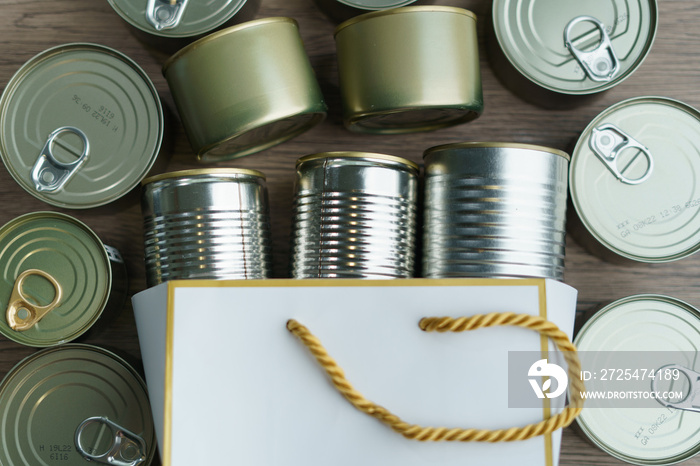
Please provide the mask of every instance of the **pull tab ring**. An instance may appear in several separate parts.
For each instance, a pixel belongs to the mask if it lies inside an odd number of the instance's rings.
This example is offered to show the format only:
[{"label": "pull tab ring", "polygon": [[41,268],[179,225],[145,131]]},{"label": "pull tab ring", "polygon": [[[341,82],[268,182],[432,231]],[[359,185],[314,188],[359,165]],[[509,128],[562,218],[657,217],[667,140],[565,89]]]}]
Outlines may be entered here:
[{"label": "pull tab ring", "polygon": [[[31,174],[31,178],[37,191],[53,192],[62,188],[77,171],[86,160],[89,154],[89,142],[85,133],[76,127],[65,126],[57,129],[50,133],[44,146],[38,158],[33,167]],[[63,163],[56,159],[53,153],[53,147],[55,139],[63,133],[72,133],[78,136],[81,140],[83,144],[83,148],[82,152],[76,161],[68,163]]]},{"label": "pull tab ring", "polygon": [[689,390],[688,394],[683,400],[676,402],[672,402],[659,398],[655,398],[662,406],[693,412],[700,412],[700,401],[696,402],[696,398],[700,398],[700,373],[683,366],[676,364],[672,364],[661,367],[657,370],[651,384],[653,392],[658,392],[657,381],[661,380],[661,375],[662,371],[677,371],[687,377],[689,384]]},{"label": "pull tab ring", "polygon": [[[612,43],[603,23],[596,18],[591,16],[580,16],[571,20],[566,27],[564,33],[564,38],[565,46],[579,63],[588,77],[592,80],[598,82],[606,82],[611,80],[620,69],[619,61],[612,47]],[[575,47],[571,38],[571,33],[574,26],[582,22],[589,22],[594,24],[601,34],[601,38],[600,42],[595,50],[588,52],[579,49]]]},{"label": "pull tab ring", "polygon": [[[654,161],[649,149],[631,136],[613,124],[607,123],[593,129],[589,141],[589,146],[595,154],[606,166],[618,180],[626,184],[635,185],[640,184],[647,180],[652,174],[654,167]],[[620,171],[618,164],[618,157],[625,149],[636,149],[644,155],[647,160],[647,168],[644,174],[638,178],[634,179],[630,179],[623,174],[625,170],[635,159]]]},{"label": "pull tab ring", "polygon": [[[131,432],[105,417],[101,416],[95,416],[84,420],[77,428],[75,434],[75,443],[77,451],[87,460],[114,466],[136,466],[145,461],[146,459],[147,446],[143,438]],[[108,451],[102,454],[97,454],[89,453],[82,442],[82,436],[86,428],[93,424],[99,424],[107,426],[113,435],[113,441]]]},{"label": "pull tab ring", "polygon": [[188,2],[188,0],[148,0],[146,11],[146,17],[148,22],[158,31],[175,28],[179,25]]},{"label": "pull tab ring", "polygon": [[[62,297],[62,288],[55,278],[42,270],[32,269],[28,269],[19,275],[15,282],[6,313],[6,319],[9,326],[16,331],[24,331],[30,329],[38,322],[49,312],[57,307]],[[27,300],[22,291],[24,282],[30,275],[37,275],[42,277],[49,281],[53,286],[55,291],[55,295],[53,301],[47,305],[43,306],[34,305]],[[26,317],[21,316],[20,313],[27,313]]]}]

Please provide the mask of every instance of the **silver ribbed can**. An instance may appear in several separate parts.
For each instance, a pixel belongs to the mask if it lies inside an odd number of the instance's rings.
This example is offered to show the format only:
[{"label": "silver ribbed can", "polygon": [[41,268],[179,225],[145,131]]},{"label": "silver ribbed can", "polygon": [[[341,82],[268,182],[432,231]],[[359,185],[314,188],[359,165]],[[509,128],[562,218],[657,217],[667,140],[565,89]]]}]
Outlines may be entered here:
[{"label": "silver ribbed can", "polygon": [[190,170],[168,173],[147,179],[143,181],[142,204],[147,285],[152,286],[174,279],[253,279],[268,278],[271,269],[269,208],[264,174],[253,170],[225,168]]},{"label": "silver ribbed can", "polygon": [[528,277],[563,279],[565,247],[565,231],[568,167],[569,157],[566,153],[545,147],[512,143],[463,143],[432,147],[425,152],[425,190],[423,276],[430,278],[471,277],[519,278]]},{"label": "silver ribbed can", "polygon": [[394,156],[360,152],[331,152],[311,155],[298,159],[296,173],[291,266],[293,278],[356,278],[387,279],[412,277],[414,272],[417,186],[419,168],[413,162]]}]

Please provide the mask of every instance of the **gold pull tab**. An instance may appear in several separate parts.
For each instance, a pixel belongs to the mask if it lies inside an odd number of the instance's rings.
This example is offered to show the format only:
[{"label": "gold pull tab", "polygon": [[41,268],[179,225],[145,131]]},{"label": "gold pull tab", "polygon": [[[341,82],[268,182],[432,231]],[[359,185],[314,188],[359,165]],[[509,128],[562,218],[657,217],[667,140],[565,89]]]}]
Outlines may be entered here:
[{"label": "gold pull tab", "polygon": [[[24,331],[30,329],[38,322],[49,312],[58,306],[62,296],[62,289],[58,282],[50,275],[43,271],[35,269],[29,269],[20,274],[16,280],[14,286],[7,309],[6,318],[8,324],[14,331]],[[37,275],[46,279],[53,285],[55,292],[55,296],[53,300],[50,304],[43,306],[35,305],[29,302],[22,292],[23,284],[26,278],[32,275]]]}]

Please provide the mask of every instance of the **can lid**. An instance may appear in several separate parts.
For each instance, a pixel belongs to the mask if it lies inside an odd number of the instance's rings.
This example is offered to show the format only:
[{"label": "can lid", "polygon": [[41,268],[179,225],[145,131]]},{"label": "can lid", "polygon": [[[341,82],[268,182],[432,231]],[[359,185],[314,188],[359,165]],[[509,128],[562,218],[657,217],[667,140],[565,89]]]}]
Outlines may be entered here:
[{"label": "can lid", "polygon": [[135,187],[148,172],[157,157],[163,137],[163,113],[156,89],[144,71],[129,58],[117,51],[100,45],[75,43],[63,45],[46,50],[25,63],[10,80],[0,99],[0,155],[11,176],[30,194],[54,206],[79,209],[99,206],[119,198]]},{"label": "can lid", "polygon": [[[627,297],[613,302],[596,313],[579,331],[574,341],[578,351],[587,358],[601,358],[589,361],[587,367],[610,367],[609,353],[662,351],[671,354],[695,354],[700,344],[700,311],[681,300],[661,295],[644,294]],[[685,460],[700,452],[700,417],[692,413],[684,417],[677,410],[674,416],[665,406],[632,408],[616,408],[612,402],[610,406],[589,409],[585,407],[576,421],[587,437],[605,451],[619,459],[638,465],[667,465]],[[642,436],[636,436],[641,426],[647,428],[659,419],[662,414],[666,415],[665,420],[657,430],[652,430],[653,438],[644,444]],[[700,362],[694,357],[692,361],[675,361],[693,370],[700,370]],[[648,402],[654,404],[659,403],[653,399]],[[649,367],[652,372],[658,367]]]},{"label": "can lid", "polygon": [[209,169],[193,169],[183,170],[155,175],[145,179],[142,182],[142,186],[164,180],[169,179],[173,179],[189,177],[202,176],[230,177],[251,176],[266,179],[265,175],[261,172],[253,169],[231,168],[211,168]]},{"label": "can lid", "polygon": [[247,0],[173,0],[173,2],[158,0],[109,0],[110,5],[127,22],[138,29],[157,36],[172,38],[182,38],[198,36],[213,30],[229,21],[245,4]]},{"label": "can lid", "polygon": [[360,22],[387,15],[394,15],[407,13],[424,12],[441,12],[465,15],[476,21],[477,17],[473,12],[462,8],[449,6],[433,5],[419,5],[393,9],[375,11],[363,14],[349,19],[338,25],[334,32],[334,37],[342,30],[351,25]]},{"label": "can lid", "polygon": [[326,160],[330,159],[343,160],[353,160],[351,161],[363,160],[371,162],[390,162],[401,165],[416,172],[419,170],[419,166],[415,163],[407,159],[391,155],[367,152],[347,151],[337,151],[333,152],[327,152],[307,155],[297,160],[296,167],[308,162],[318,160]]},{"label": "can lid", "polygon": [[154,428],[145,385],[138,373],[122,359],[107,350],[87,345],[70,344],[41,351],[26,358],[14,367],[0,384],[0,443],[4,446],[0,451],[0,463],[6,466],[19,466],[27,464],[58,465],[84,463],[85,455],[78,451],[79,447],[96,462],[118,465],[138,464],[147,465],[152,464],[156,448]]},{"label": "can lid", "polygon": [[498,142],[465,142],[461,143],[453,143],[436,146],[427,149],[424,153],[424,158],[433,153],[446,150],[478,148],[501,148],[506,149],[510,148],[517,149],[533,150],[537,151],[546,152],[563,157],[568,161],[570,157],[568,154],[562,151],[544,146],[520,143]]},{"label": "can lid", "polygon": [[574,149],[569,174],[571,195],[574,206],[586,229],[604,246],[620,256],[643,262],[667,262],[685,257],[700,249],[700,188],[697,182],[700,177],[700,112],[681,102],[667,98],[650,96],[629,99],[609,107],[596,117],[583,132]]},{"label": "can lid", "polygon": [[[93,231],[81,222],[67,215],[54,212],[37,212],[23,215],[9,222],[0,228],[0,334],[20,344],[37,347],[47,347],[73,340],[89,329],[102,313],[110,294],[112,276],[108,256],[103,244]],[[58,305],[27,330],[13,330],[7,318],[13,292],[18,288],[31,305],[42,306],[52,302],[61,294]],[[18,283],[19,275],[29,270],[39,271],[54,279],[54,284],[45,277],[35,273]],[[26,312],[18,308],[17,313],[21,319],[26,317]]]},{"label": "can lid", "polygon": [[416,2],[418,0],[335,0],[340,3],[355,8],[363,10],[377,10],[393,8],[404,7]]},{"label": "can lid", "polygon": [[559,2],[555,5],[545,0],[528,0],[517,2],[505,0],[494,0],[492,13],[495,33],[499,45],[510,63],[526,78],[544,88],[564,94],[581,95],[596,93],[610,88],[621,82],[640,66],[651,48],[655,37],[658,19],[656,0],[601,2]]}]

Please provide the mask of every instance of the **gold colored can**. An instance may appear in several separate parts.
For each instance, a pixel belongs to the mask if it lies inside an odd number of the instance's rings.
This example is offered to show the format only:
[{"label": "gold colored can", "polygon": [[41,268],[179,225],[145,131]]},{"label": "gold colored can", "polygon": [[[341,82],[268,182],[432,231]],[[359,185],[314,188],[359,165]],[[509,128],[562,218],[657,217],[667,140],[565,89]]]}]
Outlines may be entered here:
[{"label": "gold colored can", "polygon": [[478,52],[476,18],[472,12],[460,8],[440,6],[413,6],[368,13],[349,20],[339,25],[335,32],[344,123],[348,129],[359,132],[389,134],[429,131],[462,123],[475,119],[483,112],[483,101]]}]

